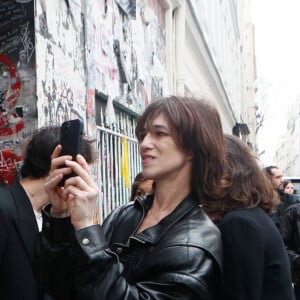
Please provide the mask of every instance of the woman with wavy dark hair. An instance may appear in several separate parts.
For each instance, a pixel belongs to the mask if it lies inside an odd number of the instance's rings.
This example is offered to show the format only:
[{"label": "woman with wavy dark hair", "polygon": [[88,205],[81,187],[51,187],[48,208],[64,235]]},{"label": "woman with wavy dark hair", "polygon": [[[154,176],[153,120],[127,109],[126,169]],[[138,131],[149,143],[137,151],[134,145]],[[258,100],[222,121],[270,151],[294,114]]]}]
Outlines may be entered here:
[{"label": "woman with wavy dark hair", "polygon": [[[220,232],[207,215],[203,208],[208,209],[224,195],[222,184],[226,163],[225,158],[224,139],[220,117],[216,109],[209,103],[201,99],[171,96],[151,102],[137,122],[136,135],[138,139],[144,178],[153,180],[155,184],[154,193],[130,202],[114,210],[106,219],[103,224],[93,225],[93,211],[98,194],[98,189],[89,173],[85,160],[80,155],[75,162],[70,157],[59,156],[60,148],[55,149],[52,158],[51,171],[45,186],[52,203],[43,210],[44,225],[41,242],[41,254],[37,260],[39,276],[49,292],[56,299],[111,299],[116,300],[153,299],[220,300],[222,272],[222,249]],[[56,187],[64,172],[75,172],[78,176],[68,179],[62,188]],[[58,168],[64,163],[67,168]]]},{"label": "woman with wavy dark hair", "polygon": [[221,218],[218,223],[222,235],[224,272],[224,300],[230,300],[294,300],[289,262],[280,234],[269,214],[278,203],[274,203],[274,196],[272,187],[259,166],[257,159],[246,144],[235,136],[225,134],[225,147],[227,155],[227,180],[228,184],[227,195],[219,202],[220,214]]}]

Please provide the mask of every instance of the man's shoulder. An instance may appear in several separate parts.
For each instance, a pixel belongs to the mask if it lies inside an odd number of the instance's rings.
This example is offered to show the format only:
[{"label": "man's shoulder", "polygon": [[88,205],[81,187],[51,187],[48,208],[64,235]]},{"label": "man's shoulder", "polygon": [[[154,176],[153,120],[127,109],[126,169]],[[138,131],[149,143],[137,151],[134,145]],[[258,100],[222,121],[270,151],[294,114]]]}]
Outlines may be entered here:
[{"label": "man's shoulder", "polygon": [[6,186],[0,187],[0,210],[6,214],[10,212],[16,211],[15,210],[15,203],[13,195],[11,191],[11,190],[15,188],[17,184],[15,184],[11,186]]},{"label": "man's shoulder", "polygon": [[0,205],[3,206],[1,205],[6,203],[8,198],[12,198],[12,196],[10,190],[9,191],[8,187],[3,186],[1,187],[0,188]]}]

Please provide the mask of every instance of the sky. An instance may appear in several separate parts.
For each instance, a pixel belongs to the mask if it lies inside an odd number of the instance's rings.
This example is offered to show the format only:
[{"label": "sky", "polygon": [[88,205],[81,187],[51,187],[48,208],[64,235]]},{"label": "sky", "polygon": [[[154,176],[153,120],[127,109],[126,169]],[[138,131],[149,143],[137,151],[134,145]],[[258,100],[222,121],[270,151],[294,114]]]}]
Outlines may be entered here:
[{"label": "sky", "polygon": [[277,141],[284,133],[286,129],[287,117],[287,112],[291,103],[295,101],[297,96],[300,95],[300,29],[300,0],[252,0],[252,11],[251,9],[252,22],[255,26],[255,41],[257,68],[257,80],[256,85],[258,89],[257,100],[263,99],[261,106],[266,110],[264,123],[258,134],[258,143],[259,151],[265,153],[260,157],[264,165],[274,164],[275,162],[273,158]]}]

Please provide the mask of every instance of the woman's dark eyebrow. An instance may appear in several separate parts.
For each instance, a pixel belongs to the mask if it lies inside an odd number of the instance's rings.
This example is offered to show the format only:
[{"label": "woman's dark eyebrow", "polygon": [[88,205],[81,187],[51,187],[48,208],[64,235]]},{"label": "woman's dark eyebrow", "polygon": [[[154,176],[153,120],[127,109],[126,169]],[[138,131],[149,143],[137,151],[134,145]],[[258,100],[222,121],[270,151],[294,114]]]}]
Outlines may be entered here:
[{"label": "woman's dark eyebrow", "polygon": [[152,125],[153,129],[163,129],[168,130],[168,127],[166,125],[154,124]]}]

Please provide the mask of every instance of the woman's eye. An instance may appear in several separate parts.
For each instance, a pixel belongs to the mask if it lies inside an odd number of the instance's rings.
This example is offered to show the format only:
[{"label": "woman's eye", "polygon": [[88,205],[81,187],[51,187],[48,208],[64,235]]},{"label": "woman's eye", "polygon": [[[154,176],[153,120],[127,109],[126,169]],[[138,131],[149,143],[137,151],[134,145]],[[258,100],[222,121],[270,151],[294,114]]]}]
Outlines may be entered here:
[{"label": "woman's eye", "polygon": [[156,134],[159,136],[166,136],[167,134],[167,133],[160,131],[159,130]]}]

